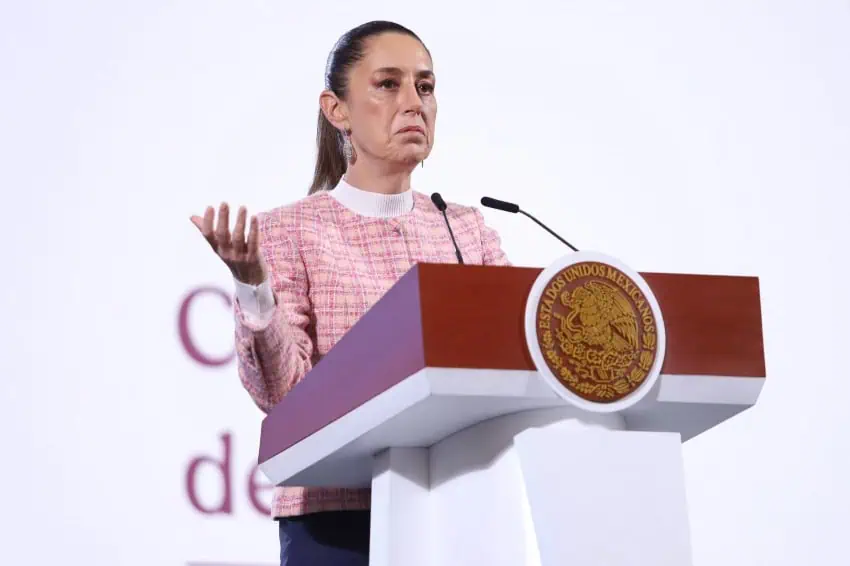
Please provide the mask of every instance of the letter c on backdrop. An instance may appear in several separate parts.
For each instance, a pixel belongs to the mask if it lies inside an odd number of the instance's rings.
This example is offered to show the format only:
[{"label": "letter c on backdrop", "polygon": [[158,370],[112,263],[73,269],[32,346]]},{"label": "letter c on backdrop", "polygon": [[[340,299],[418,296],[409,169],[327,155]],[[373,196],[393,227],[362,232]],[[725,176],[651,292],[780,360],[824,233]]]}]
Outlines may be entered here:
[{"label": "letter c on backdrop", "polygon": [[214,287],[201,287],[190,292],[184,299],[181,304],[178,317],[178,326],[179,334],[182,346],[190,357],[201,365],[210,366],[220,366],[228,364],[235,357],[235,351],[231,350],[227,355],[220,357],[213,357],[205,354],[195,345],[190,333],[188,316],[192,301],[199,296],[206,293],[211,293],[217,295],[222,298],[228,308],[232,308],[232,304],[231,297],[221,289]]}]

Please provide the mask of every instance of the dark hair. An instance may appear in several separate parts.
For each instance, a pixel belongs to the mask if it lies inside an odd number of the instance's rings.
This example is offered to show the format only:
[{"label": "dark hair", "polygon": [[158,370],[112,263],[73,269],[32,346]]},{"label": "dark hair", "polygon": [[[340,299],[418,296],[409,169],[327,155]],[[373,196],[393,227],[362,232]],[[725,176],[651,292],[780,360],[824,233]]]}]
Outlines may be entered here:
[{"label": "dark hair", "polygon": [[[345,33],[337,42],[329,56],[325,72],[325,88],[331,91],[341,99],[345,99],[347,95],[349,70],[364,57],[366,39],[388,32],[403,33],[421,41],[415,33],[403,26],[389,21],[373,21],[361,25]],[[343,151],[344,139],[341,132],[329,122],[320,107],[317,130],[317,153],[313,180],[309,194],[319,191],[333,189],[342,177],[348,167]]]}]

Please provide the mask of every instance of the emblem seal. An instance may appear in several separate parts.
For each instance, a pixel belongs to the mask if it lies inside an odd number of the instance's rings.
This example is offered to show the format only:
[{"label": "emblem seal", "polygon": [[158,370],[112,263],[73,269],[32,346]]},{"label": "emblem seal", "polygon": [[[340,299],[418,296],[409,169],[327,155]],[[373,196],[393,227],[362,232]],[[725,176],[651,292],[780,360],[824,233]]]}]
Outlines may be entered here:
[{"label": "emblem seal", "polygon": [[537,368],[559,395],[581,408],[595,412],[612,412],[624,409],[639,401],[653,386],[660,372],[665,350],[664,326],[657,300],[641,276],[615,259],[592,252],[579,252],[563,258],[542,272],[532,289],[526,308],[526,339]]}]

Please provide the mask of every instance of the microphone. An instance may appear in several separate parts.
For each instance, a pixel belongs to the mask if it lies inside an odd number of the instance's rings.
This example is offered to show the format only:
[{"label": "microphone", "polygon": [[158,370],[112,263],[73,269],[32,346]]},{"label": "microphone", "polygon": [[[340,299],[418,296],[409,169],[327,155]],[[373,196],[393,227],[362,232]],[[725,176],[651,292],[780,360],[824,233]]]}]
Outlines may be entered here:
[{"label": "microphone", "polygon": [[457,259],[459,264],[464,264],[461,253],[457,245],[446,213],[447,205],[439,193],[436,192],[431,195],[431,200],[439,211],[443,214],[451,239],[455,249]]},{"label": "microphone", "polygon": [[481,204],[486,207],[504,211],[511,213],[521,213],[535,222],[555,237],[574,251],[579,251],[575,247],[531,215],[521,209],[518,205],[484,196],[481,200]]}]

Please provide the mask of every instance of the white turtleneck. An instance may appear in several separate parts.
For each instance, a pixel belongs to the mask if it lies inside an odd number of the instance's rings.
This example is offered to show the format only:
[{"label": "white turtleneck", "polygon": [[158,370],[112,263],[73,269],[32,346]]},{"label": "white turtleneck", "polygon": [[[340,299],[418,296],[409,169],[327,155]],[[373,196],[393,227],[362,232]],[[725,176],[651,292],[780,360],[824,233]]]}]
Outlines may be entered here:
[{"label": "white turtleneck", "polygon": [[414,203],[412,189],[396,194],[386,194],[371,192],[356,188],[342,178],[333,191],[329,194],[341,204],[358,214],[371,217],[395,217],[409,212],[413,209]]},{"label": "white turtleneck", "polygon": [[[359,189],[341,179],[334,189],[328,193],[341,204],[356,213],[364,216],[389,218],[402,215],[412,211],[414,204],[413,192],[409,189],[404,192],[396,194],[382,194]],[[271,320],[274,311],[275,301],[268,279],[259,285],[250,285],[234,279],[236,290],[236,296],[243,314],[256,324],[265,325]]]}]

